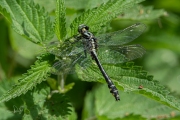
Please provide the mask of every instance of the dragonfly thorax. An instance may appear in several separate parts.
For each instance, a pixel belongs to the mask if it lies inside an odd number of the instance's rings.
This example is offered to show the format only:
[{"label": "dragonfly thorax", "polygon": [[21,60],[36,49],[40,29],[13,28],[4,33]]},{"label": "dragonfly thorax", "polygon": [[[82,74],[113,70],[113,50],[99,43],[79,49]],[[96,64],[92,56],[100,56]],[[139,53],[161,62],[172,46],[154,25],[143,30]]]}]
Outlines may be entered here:
[{"label": "dragonfly thorax", "polygon": [[81,25],[79,25],[78,30],[79,33],[81,33],[85,31],[88,31],[89,29],[89,27],[83,24]]},{"label": "dragonfly thorax", "polygon": [[88,31],[89,29],[89,27],[85,25],[80,25],[78,29],[78,31],[81,35],[82,37],[86,39],[90,39],[94,37],[92,33]]},{"label": "dragonfly thorax", "polygon": [[86,49],[91,52],[92,51],[96,52],[97,48],[97,44],[96,39],[92,33],[88,31],[89,29],[89,27],[85,25],[80,25],[78,29],[79,34],[80,32],[81,38],[84,38],[83,43]]}]

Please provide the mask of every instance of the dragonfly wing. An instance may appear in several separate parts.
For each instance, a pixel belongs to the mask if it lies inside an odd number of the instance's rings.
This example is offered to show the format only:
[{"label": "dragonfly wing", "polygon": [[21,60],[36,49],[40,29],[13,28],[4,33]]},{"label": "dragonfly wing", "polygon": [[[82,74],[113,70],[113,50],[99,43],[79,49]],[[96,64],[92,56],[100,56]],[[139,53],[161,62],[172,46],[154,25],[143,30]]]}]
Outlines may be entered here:
[{"label": "dragonfly wing", "polygon": [[125,30],[121,30],[109,33],[103,34],[100,35],[96,37],[98,42],[98,45],[122,45],[128,43],[132,41],[143,33],[144,30],[145,32],[146,26],[144,24],[140,23],[137,23],[133,25],[124,29]]},{"label": "dragonfly wing", "polygon": [[50,43],[46,46],[46,48],[48,52],[57,56],[62,56],[60,57],[65,56],[72,56],[80,53],[84,51],[84,49],[82,43],[78,41],[79,42],[74,42],[72,43],[68,41],[67,41],[62,44],[61,45],[59,41],[54,41]]},{"label": "dragonfly wing", "polygon": [[131,61],[132,60],[142,57],[146,52],[145,48],[142,46],[138,44],[133,44],[135,45],[128,45],[120,47],[117,47],[119,48],[115,50],[123,54],[124,56],[125,54],[125,58],[123,62]]},{"label": "dragonfly wing", "polygon": [[69,57],[66,57],[66,59],[60,59],[59,61],[55,62],[51,69],[51,73],[57,75],[58,75],[63,72],[64,73],[68,74],[70,73],[74,73],[74,67],[76,63],[77,65],[77,63],[81,65],[83,65],[82,62],[82,61],[86,61],[84,60],[86,59],[84,54],[76,54],[78,55],[71,57],[73,56]]},{"label": "dragonfly wing", "polygon": [[54,64],[51,69],[51,73],[57,75],[61,75],[59,74],[64,72],[62,68],[66,69],[68,67],[62,62],[64,61],[59,60],[58,62],[54,63]]},{"label": "dragonfly wing", "polygon": [[59,55],[59,50],[60,52],[59,46],[60,48],[60,42],[58,41],[53,41],[45,45],[47,52],[48,52],[57,56]]},{"label": "dragonfly wing", "polygon": [[135,44],[135,45],[117,46],[110,46],[102,48],[101,47],[99,51],[102,52],[98,54],[99,58],[100,59],[102,63],[110,64],[114,64],[127,62],[135,59],[138,58],[142,57],[145,53],[146,52],[144,48],[140,45],[139,44]]},{"label": "dragonfly wing", "polygon": [[[85,54],[83,52],[85,51],[83,45],[81,44],[77,44],[72,46],[70,47],[72,48],[68,48],[63,51],[65,52],[62,52],[63,54],[66,53],[66,56],[75,56],[79,54]],[[69,52],[68,53],[68,51],[69,51]]]}]

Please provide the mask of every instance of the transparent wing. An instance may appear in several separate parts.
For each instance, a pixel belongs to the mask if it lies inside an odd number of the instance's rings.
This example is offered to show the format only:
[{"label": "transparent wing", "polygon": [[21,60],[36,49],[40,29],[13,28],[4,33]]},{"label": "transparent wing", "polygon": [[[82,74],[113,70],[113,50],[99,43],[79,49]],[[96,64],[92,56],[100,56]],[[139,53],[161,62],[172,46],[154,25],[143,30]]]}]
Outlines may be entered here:
[{"label": "transparent wing", "polygon": [[84,55],[84,54],[79,55],[81,54],[78,55],[71,58],[61,59],[52,66],[51,73],[57,75],[63,72],[64,73],[68,73],[66,74],[73,73],[74,73],[74,67],[76,63],[80,63],[79,64],[83,61],[85,60],[83,59],[86,59]]},{"label": "transparent wing", "polygon": [[[135,45],[128,45],[120,47],[118,47],[120,48],[115,50],[118,51],[124,55],[125,55],[125,59],[124,62],[129,61],[142,57],[146,52],[145,48],[138,44],[133,44]],[[111,49],[113,49],[112,47]]]},{"label": "transparent wing", "polygon": [[49,53],[56,55],[59,59],[59,61],[58,61],[52,66],[51,73],[57,75],[61,73],[61,72],[69,74],[70,73],[74,73],[74,67],[76,63],[80,64],[80,66],[84,67],[88,65],[85,65],[87,62],[88,61],[85,55],[85,49],[82,42],[84,40],[82,39],[79,40],[73,41],[72,40],[70,41],[63,42],[63,44],[60,44],[59,41],[54,41],[48,44],[46,48]]},{"label": "transparent wing", "polygon": [[84,49],[81,41],[72,42],[68,41],[67,41],[62,44],[61,45],[59,41],[54,41],[46,45],[46,48],[48,52],[57,56],[61,56],[59,57],[65,56],[63,57],[69,56],[73,56],[80,53],[84,51]]},{"label": "transparent wing", "polygon": [[61,46],[59,41],[53,41],[45,45],[47,52],[48,52],[57,56],[59,56],[59,52],[62,50],[60,50],[60,46]]},{"label": "transparent wing", "polygon": [[85,54],[80,53],[82,54],[77,54],[77,55],[72,57],[68,57],[65,59],[59,59],[59,61],[58,61],[52,66],[51,71],[52,74],[58,75],[63,72],[64,73],[69,74],[73,74],[75,70],[74,68],[76,64],[79,64],[80,65],[82,69],[86,69],[87,67],[91,65],[92,61],[91,57],[90,55],[86,56],[85,55]]},{"label": "transparent wing", "polygon": [[59,60],[58,62],[54,63],[54,64],[51,69],[51,73],[56,75],[60,75],[60,73],[64,73],[65,69],[67,71],[70,69],[67,64],[66,65],[63,61]]},{"label": "transparent wing", "polygon": [[99,46],[104,45],[110,45],[114,46],[119,45],[117,46],[122,45],[128,43],[132,41],[143,33],[144,30],[145,32],[146,26],[144,24],[140,23],[137,23],[133,25],[129,27],[128,27],[123,30],[112,32],[110,33],[102,34],[96,37],[98,42],[98,44]]},{"label": "transparent wing", "polygon": [[99,48],[98,52],[98,56],[100,60],[102,63],[113,64],[122,63],[130,61],[135,59],[138,58],[142,57],[145,53],[146,52],[144,48],[140,45],[139,44],[135,44],[135,45],[118,46],[111,46]]}]

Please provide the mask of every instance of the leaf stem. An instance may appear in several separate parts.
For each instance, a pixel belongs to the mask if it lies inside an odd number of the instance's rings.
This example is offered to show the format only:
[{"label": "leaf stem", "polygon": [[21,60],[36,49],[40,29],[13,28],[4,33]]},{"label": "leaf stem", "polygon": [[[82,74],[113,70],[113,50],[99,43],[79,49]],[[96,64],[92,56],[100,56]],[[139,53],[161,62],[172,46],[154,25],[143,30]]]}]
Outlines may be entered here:
[{"label": "leaf stem", "polygon": [[62,73],[56,77],[58,77],[58,83],[60,87],[60,91],[63,92],[64,90],[65,82],[66,78],[66,74]]}]

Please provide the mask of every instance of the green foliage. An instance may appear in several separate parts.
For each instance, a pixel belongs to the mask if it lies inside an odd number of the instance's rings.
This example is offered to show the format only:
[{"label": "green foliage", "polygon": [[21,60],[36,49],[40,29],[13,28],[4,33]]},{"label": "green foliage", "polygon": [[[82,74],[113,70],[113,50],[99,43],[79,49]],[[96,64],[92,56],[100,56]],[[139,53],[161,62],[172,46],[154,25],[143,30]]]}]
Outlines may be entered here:
[{"label": "green foliage", "polygon": [[50,59],[51,61],[53,57],[54,56],[46,54],[48,55],[43,55],[39,57],[37,61],[36,60],[35,65],[31,66],[31,69],[28,70],[27,73],[23,74],[21,78],[19,80],[18,84],[14,85],[11,89],[6,92],[8,93],[3,94],[0,98],[0,102],[8,101],[9,100],[16,97],[22,95],[20,94],[24,94],[29,90],[30,90],[39,83],[41,83],[41,82],[46,80],[49,76],[50,75],[49,72],[51,67],[51,63]]},{"label": "green foliage", "polygon": [[154,10],[153,7],[154,6],[146,6],[146,7],[139,5],[135,5],[135,6],[130,9],[129,9],[121,16],[119,16],[119,19],[125,19],[140,20],[148,20],[155,19],[163,15],[164,15],[164,16],[168,14],[163,10],[162,9],[158,10]]},{"label": "green foliage", "polygon": [[[5,9],[10,15],[12,23],[12,27],[14,30],[15,31],[21,35],[25,36],[27,38],[33,42],[42,44],[42,42],[46,40],[50,40],[53,36],[53,31],[52,24],[49,18],[44,9],[40,8],[40,6],[39,5],[35,5],[33,2],[29,2],[26,0],[18,0],[20,1],[14,0],[11,1],[1,0],[0,3],[1,8],[3,8],[1,12],[4,13]],[[5,16],[8,18],[10,17]],[[7,15],[6,13],[5,15]]]},{"label": "green foliage", "polygon": [[[131,93],[125,93],[121,92],[121,98],[127,98],[125,99],[121,99],[121,102],[117,102],[112,100],[112,96],[110,94],[106,94],[107,91],[108,93],[108,90],[106,86],[101,86],[94,89],[93,92],[89,93],[88,94],[85,99],[85,105],[83,111],[83,119],[91,118],[91,117],[95,116],[99,119],[105,118],[106,116],[106,119],[125,119],[129,118],[134,119],[152,118],[150,117],[157,118],[160,116],[164,116],[164,118],[168,118],[171,117],[169,113],[174,112],[174,114],[179,114],[179,112],[178,111],[174,111],[174,109],[168,107],[149,99],[141,95],[139,95]],[[89,101],[92,101],[93,105],[92,103],[90,106]],[[93,113],[89,112],[90,111],[93,111]],[[88,112],[89,113],[85,112],[85,111],[89,111]],[[142,116],[137,116],[140,115]]]},{"label": "green foliage", "polygon": [[[160,31],[158,35],[156,36],[147,35],[147,42],[143,45],[145,46],[149,49],[153,49],[152,48],[148,46],[151,45],[149,46],[153,45],[153,48],[157,49],[158,48],[164,48],[172,50],[178,52],[180,52],[179,40],[179,36],[177,35],[172,35],[172,32],[170,31]],[[162,29],[161,28],[158,28],[154,31],[158,31]]]},{"label": "green foliage", "polygon": [[[156,48],[165,48],[179,53],[179,39],[180,17],[170,13],[171,17],[163,19],[158,25],[153,23],[153,20],[168,16],[167,11],[160,9],[153,9],[152,5],[146,6],[138,4],[144,0],[104,0],[106,1],[94,0],[85,2],[84,0],[72,1],[56,0],[56,5],[53,4],[45,5],[37,0],[35,0],[35,4],[32,0],[0,0],[0,13],[4,16],[11,26],[10,30],[6,30],[6,22],[0,21],[1,29],[0,52],[5,51],[1,54],[0,61],[0,79],[5,79],[0,83],[0,88],[1,98],[0,96],[1,107],[0,112],[3,114],[0,119],[28,119],[32,120],[37,119],[53,119],[57,120],[66,119],[78,119],[76,111],[80,111],[80,108],[83,108],[83,112],[78,114],[82,114],[82,119],[98,119],[102,120],[117,119],[139,119],[166,118],[173,119],[174,115],[178,118],[180,109],[179,101],[177,97],[180,93],[177,82],[179,71],[178,56],[174,53],[165,51],[164,54],[170,58],[166,58],[160,56],[164,53],[154,51],[154,55],[149,56],[152,51]],[[90,26],[90,31],[98,33],[109,31],[123,27],[145,19],[148,27],[142,38],[138,39],[141,44],[146,48],[150,50],[144,58],[145,62],[137,62],[138,66],[131,62],[122,64],[106,63],[107,58],[104,58],[102,54],[98,54],[104,68],[119,90],[121,101],[116,102],[107,87],[93,87],[76,79],[84,81],[105,83],[104,79],[95,64],[91,64],[90,68],[82,69],[78,64],[76,67],[77,76],[68,76],[65,84],[56,79],[54,75],[51,75],[51,68],[55,61],[61,58],[46,52],[53,51],[62,47],[65,38],[77,34],[77,29],[80,24],[85,24]],[[26,73],[22,74],[26,69],[22,61],[33,59],[29,54],[36,52],[32,44],[24,43],[25,39],[17,36],[11,32],[11,28],[20,35],[37,45],[43,45],[50,40],[55,40],[54,33],[61,42],[60,46],[42,48],[41,54]],[[170,68],[176,66],[177,72],[169,72],[164,66],[168,64]],[[153,76],[144,71],[141,66],[145,66],[145,69],[154,75],[159,77],[159,82],[153,79]],[[22,54],[19,52],[21,47],[29,51]],[[84,100],[84,94],[89,88],[93,88],[88,93]],[[160,28],[163,23],[171,24],[164,26],[164,30]],[[13,64],[9,65],[5,58],[7,57]],[[169,92],[173,90],[176,91],[176,95]],[[75,101],[85,101],[84,104]],[[75,17],[72,23],[68,22]],[[8,41],[10,38],[10,45],[7,45]],[[73,106],[68,102],[72,100]],[[52,12],[49,15],[46,11]],[[47,4],[48,0],[43,1]],[[26,65],[33,62],[29,61]],[[7,31],[2,33],[3,29]],[[75,89],[77,85],[81,86]],[[60,89],[61,85],[65,87]],[[176,74],[175,78],[171,77]],[[170,90],[166,87],[164,85],[168,86]],[[42,5],[46,8],[41,7]],[[10,86],[16,84],[12,87]],[[53,28],[54,21],[54,30]]]},{"label": "green foliage", "polygon": [[[111,78],[119,89],[123,89],[126,92],[135,92],[151,98],[169,106],[169,107],[173,107],[179,110],[180,110],[180,105],[178,100],[172,96],[168,95],[169,93],[170,92],[166,89],[156,81],[154,80],[152,80],[152,76],[146,74],[148,73],[144,71],[138,66],[133,66],[133,64],[128,64],[127,62],[127,65],[118,66],[112,65],[111,66],[107,65],[103,65],[103,66]],[[98,70],[98,69],[95,65],[93,66],[92,66],[88,69],[82,69],[79,67],[78,66],[77,71],[79,76],[82,80],[91,81],[97,81],[105,83],[105,82],[101,74]],[[139,89],[140,86],[144,87],[141,89]],[[94,76],[96,76],[96,79],[94,79]]]},{"label": "green foliage", "polygon": [[[21,115],[19,113],[23,111],[20,106],[22,105],[22,103],[21,99],[17,97],[17,98],[11,100],[5,103],[0,103],[0,110],[1,114],[0,119],[5,120],[9,119],[7,118],[21,119]],[[7,90],[11,89],[12,85],[15,84],[15,78],[12,80],[8,80],[10,81],[5,80],[1,82],[0,87],[0,93],[1,95],[5,93]]]},{"label": "green foliage", "polygon": [[66,24],[65,19],[66,21],[65,16],[65,11],[64,0],[57,0],[56,11],[56,20],[55,24],[56,22],[55,27],[55,31],[57,36],[59,40],[63,40],[65,38],[66,32]]},{"label": "green foliage", "polygon": [[10,23],[11,21],[11,19],[9,14],[6,10],[6,9],[0,6],[0,12],[5,18],[6,16],[6,18]]},{"label": "green foliage", "polygon": [[[46,82],[42,82],[42,83],[37,85],[32,91],[28,91],[26,94],[11,100],[5,103],[6,104],[2,103],[0,104],[1,108],[0,110],[2,114],[0,118],[1,119],[26,119],[31,119],[33,120],[38,118],[41,119],[63,119],[70,114],[71,114],[72,108],[71,104],[67,98],[64,95],[60,94],[57,93],[53,94],[51,98],[47,98],[47,97],[50,93],[50,89],[47,83]],[[3,93],[5,89],[6,90],[9,89],[13,83],[11,82],[5,82],[1,83],[1,88],[0,93]]]},{"label": "green foliage", "polygon": [[75,19],[72,23],[70,27],[71,27],[71,35],[73,35],[77,33],[77,27],[82,24],[87,24],[85,25],[91,26],[91,31],[97,32],[98,31],[102,28],[101,27],[105,25],[118,15],[123,13],[126,9],[128,9],[138,3],[142,2],[144,0],[126,0],[128,1],[121,0],[117,0],[111,1],[111,0],[105,4],[103,4],[100,6],[96,8],[89,10],[85,12],[80,16]]},{"label": "green foliage", "polygon": [[33,120],[38,118],[39,119],[62,119],[66,117],[67,115],[71,113],[71,106],[67,98],[61,94],[56,93],[49,99],[47,99],[48,94],[50,93],[50,89],[47,84],[43,83],[37,86],[32,92],[28,92],[27,94],[23,96],[24,106],[24,112],[23,119],[31,119]]}]

